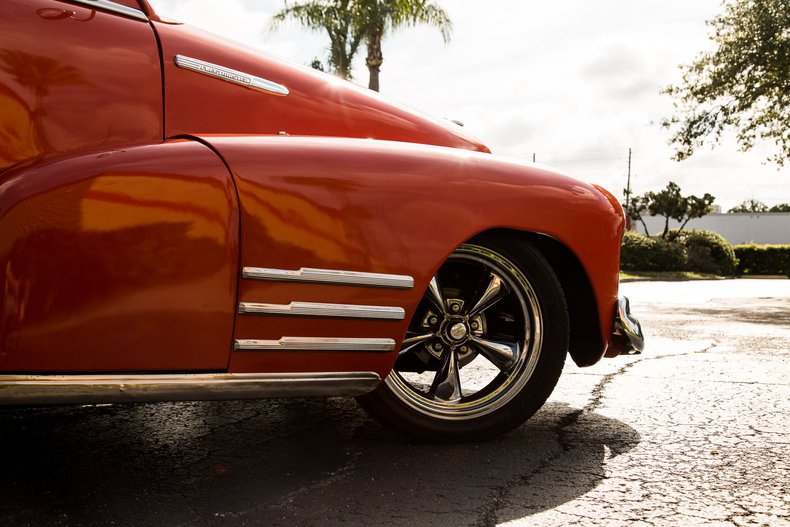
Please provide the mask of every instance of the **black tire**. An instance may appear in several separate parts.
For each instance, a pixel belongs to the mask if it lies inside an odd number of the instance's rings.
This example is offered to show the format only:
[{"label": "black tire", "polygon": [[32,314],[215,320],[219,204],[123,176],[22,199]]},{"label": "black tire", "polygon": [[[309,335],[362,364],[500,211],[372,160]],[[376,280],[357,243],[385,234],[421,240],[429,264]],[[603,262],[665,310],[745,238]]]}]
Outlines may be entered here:
[{"label": "black tire", "polygon": [[394,368],[388,377],[374,392],[358,398],[363,408],[382,423],[415,439],[426,441],[458,442],[487,440],[522,424],[543,405],[555,386],[563,367],[568,345],[569,325],[567,307],[560,283],[545,258],[528,243],[510,238],[492,238],[460,246],[440,268],[413,317]]}]

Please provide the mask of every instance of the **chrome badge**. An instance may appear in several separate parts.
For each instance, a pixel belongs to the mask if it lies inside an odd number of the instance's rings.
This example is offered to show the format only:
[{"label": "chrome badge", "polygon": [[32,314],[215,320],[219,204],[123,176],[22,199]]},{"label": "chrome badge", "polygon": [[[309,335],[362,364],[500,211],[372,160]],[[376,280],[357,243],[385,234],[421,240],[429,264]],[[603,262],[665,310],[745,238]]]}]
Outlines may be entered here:
[{"label": "chrome badge", "polygon": [[228,68],[207,62],[181,55],[175,55],[175,62],[176,66],[245,87],[277,95],[286,96],[289,94],[289,90],[285,86],[253,75]]}]

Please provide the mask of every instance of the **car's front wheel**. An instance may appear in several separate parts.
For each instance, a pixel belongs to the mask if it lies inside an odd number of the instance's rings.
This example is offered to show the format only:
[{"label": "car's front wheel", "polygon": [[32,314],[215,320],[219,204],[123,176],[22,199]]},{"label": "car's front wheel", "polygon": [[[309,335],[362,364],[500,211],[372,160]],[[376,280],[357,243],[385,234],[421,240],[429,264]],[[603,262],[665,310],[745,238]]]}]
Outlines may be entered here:
[{"label": "car's front wheel", "polygon": [[412,319],[393,370],[377,390],[359,399],[362,406],[376,418],[392,428],[422,440],[471,441],[488,439],[521,424],[540,408],[553,390],[562,369],[567,348],[569,327],[566,303],[560,284],[545,258],[529,244],[511,239],[495,238],[487,241],[462,245],[446,261],[433,279]]}]

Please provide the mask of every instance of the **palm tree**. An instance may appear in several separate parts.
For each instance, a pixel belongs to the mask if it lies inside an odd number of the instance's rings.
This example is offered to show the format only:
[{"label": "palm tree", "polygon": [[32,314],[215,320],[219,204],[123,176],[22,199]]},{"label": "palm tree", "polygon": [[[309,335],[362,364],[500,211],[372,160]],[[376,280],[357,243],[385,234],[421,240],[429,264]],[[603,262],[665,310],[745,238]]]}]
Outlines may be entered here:
[{"label": "palm tree", "polygon": [[380,68],[383,62],[383,56],[381,46],[382,39],[387,31],[403,26],[413,26],[419,24],[427,24],[437,27],[440,31],[445,43],[449,42],[452,23],[446,11],[430,0],[356,0],[356,25],[355,32],[364,34],[367,50],[366,64],[370,73],[369,82],[369,88],[378,92],[380,85],[379,80]]},{"label": "palm tree", "polygon": [[293,19],[305,26],[316,31],[327,30],[330,40],[329,66],[334,74],[346,80],[351,79],[351,64],[364,35],[353,30],[358,24],[355,18],[355,0],[310,0],[302,3],[290,4],[286,0],[284,8],[273,16],[272,26],[275,30],[288,19]]},{"label": "palm tree", "polygon": [[345,79],[351,79],[351,64],[364,37],[367,48],[366,65],[370,73],[369,88],[379,92],[379,72],[383,61],[381,42],[388,31],[404,26],[413,26],[419,24],[427,24],[437,27],[441,33],[445,43],[449,42],[452,24],[448,14],[432,0],[310,0],[300,3],[291,4],[286,0],[284,9],[275,14],[272,20],[272,25],[275,29],[288,19],[293,19],[313,30],[326,30],[330,38],[330,49],[329,64],[333,73]]}]

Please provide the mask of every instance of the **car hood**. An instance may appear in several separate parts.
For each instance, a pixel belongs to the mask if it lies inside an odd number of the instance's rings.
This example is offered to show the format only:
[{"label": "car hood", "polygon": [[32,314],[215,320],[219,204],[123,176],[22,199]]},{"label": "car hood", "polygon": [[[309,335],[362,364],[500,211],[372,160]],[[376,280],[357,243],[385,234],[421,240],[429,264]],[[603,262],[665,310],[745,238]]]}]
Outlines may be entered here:
[{"label": "car hood", "polygon": [[[186,25],[154,20],[153,24],[161,44],[165,81],[166,135],[201,134],[290,135],[365,138],[425,144],[489,152],[487,147],[452,121],[432,117],[391,101],[375,92],[316,70],[286,61]],[[246,87],[210,72],[212,68],[222,68],[284,87],[288,95]],[[184,58],[210,65],[202,71],[183,67]]]}]

